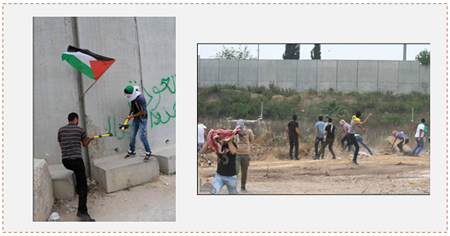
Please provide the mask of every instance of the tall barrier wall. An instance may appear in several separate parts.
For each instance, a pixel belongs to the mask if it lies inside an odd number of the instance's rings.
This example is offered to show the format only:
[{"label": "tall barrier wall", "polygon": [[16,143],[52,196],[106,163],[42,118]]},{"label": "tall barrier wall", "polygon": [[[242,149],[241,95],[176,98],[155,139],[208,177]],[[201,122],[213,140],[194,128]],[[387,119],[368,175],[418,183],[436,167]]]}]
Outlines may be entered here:
[{"label": "tall barrier wall", "polygon": [[198,59],[198,83],[202,85],[227,84],[236,85],[240,87],[255,86],[268,86],[272,83],[282,88],[291,88],[301,92],[309,89],[313,89],[319,91],[325,91],[331,88],[336,91],[347,92],[391,91],[397,93],[408,93],[412,91],[416,91],[426,93],[430,93],[430,70],[429,66],[422,66],[416,61],[385,61],[363,60],[233,60],[211,59]]},{"label": "tall barrier wall", "polygon": [[[170,150],[175,155],[176,86],[175,55],[175,18],[169,17],[142,18],[128,17],[111,18],[103,17],[69,18],[51,18],[37,17],[33,19],[34,33],[33,118],[33,150],[34,158],[44,158],[51,164],[61,164],[61,150],[57,141],[57,130],[68,123],[67,117],[70,112],[77,112],[80,116],[80,126],[86,129],[88,136],[113,132],[114,137],[93,140],[84,155],[84,159],[94,159],[124,153],[129,149],[130,128],[123,131],[119,129],[128,114],[130,105],[124,97],[123,89],[128,85],[138,85],[147,100],[148,119],[147,128],[147,138],[154,153],[161,149]],[[67,50],[68,44],[87,49],[99,54],[116,59],[114,63],[80,101],[79,96],[95,81],[78,72],[66,62],[61,60],[61,54]],[[137,136],[137,149],[142,148],[142,144]]]}]

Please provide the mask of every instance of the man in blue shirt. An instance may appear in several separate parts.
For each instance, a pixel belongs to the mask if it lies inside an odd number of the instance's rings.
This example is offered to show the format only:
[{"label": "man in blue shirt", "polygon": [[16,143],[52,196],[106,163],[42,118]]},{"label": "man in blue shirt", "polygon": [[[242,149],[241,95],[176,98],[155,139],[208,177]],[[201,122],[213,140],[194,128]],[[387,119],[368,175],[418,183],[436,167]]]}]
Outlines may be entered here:
[{"label": "man in blue shirt", "polygon": [[394,135],[395,139],[393,142],[391,148],[394,145],[397,139],[401,139],[401,142],[397,144],[398,147],[401,153],[405,152],[404,151],[403,148],[403,144],[407,144],[409,143],[409,139],[407,135],[402,132],[400,132],[395,130],[391,133]]},{"label": "man in blue shirt", "polygon": [[131,128],[130,141],[130,149],[125,157],[125,159],[136,156],[135,148],[135,144],[136,136],[139,129],[140,136],[139,137],[143,144],[146,151],[146,154],[144,160],[146,162],[150,161],[152,155],[150,147],[147,139],[145,133],[147,122],[148,114],[146,106],[146,100],[144,95],[140,94],[138,86],[134,86],[128,85],[124,90],[124,95],[128,100],[131,104],[130,112],[132,112],[132,115],[128,116],[127,119],[131,119],[134,118]]},{"label": "man in blue shirt", "polygon": [[[315,141],[315,158],[313,159],[318,159],[321,157],[319,156],[318,155],[318,145],[320,141],[322,146],[324,142],[324,132],[325,124],[323,121],[323,117],[321,116],[319,116],[318,121],[315,125],[315,131],[314,138],[313,138]],[[323,151],[322,155],[322,159],[324,159],[325,151]]]}]

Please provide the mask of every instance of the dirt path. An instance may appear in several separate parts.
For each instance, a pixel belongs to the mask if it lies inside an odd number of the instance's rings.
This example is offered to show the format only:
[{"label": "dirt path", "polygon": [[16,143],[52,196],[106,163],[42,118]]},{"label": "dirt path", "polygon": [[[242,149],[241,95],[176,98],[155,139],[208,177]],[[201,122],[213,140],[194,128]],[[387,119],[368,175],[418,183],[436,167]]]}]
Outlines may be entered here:
[{"label": "dirt path", "polygon": [[[120,222],[127,221],[136,222],[143,221],[147,222],[162,221],[176,221],[176,207],[175,203],[176,199],[175,195],[176,184],[175,180],[177,176],[159,175],[161,176],[149,182],[129,189],[107,194],[104,190],[98,189],[91,190],[88,195],[88,200],[87,205],[89,213],[96,221],[116,221]],[[75,200],[69,201],[61,201],[54,205],[53,212],[57,212],[60,216],[59,221],[81,221],[76,216],[78,201],[78,196]]]},{"label": "dirt path", "polygon": [[[248,194],[430,194],[430,156],[412,157],[400,155],[376,155],[358,159],[359,166],[353,165],[352,157],[346,156],[340,159],[333,160],[326,156],[324,160],[313,160],[309,158],[304,158],[298,161],[288,160],[267,159],[262,161],[251,161],[248,174],[247,186]],[[217,167],[214,163],[212,167],[202,166],[198,167],[198,176],[204,185],[206,178],[214,176]],[[226,186],[220,194],[227,194]],[[198,194],[210,194],[200,191],[199,187]],[[240,191],[240,178],[237,185]]]}]

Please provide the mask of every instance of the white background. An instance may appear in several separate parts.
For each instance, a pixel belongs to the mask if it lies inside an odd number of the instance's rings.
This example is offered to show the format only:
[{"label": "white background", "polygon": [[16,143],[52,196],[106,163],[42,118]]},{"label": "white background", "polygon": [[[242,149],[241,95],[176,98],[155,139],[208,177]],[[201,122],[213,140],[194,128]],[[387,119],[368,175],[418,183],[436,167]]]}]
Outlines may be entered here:
[{"label": "white background", "polygon": [[[3,232],[265,232],[446,232],[446,85],[446,5],[311,5],[111,5],[57,5],[3,5],[4,21],[4,210]],[[197,196],[196,131],[197,43],[284,43],[301,41],[328,43],[430,43],[432,55],[431,64],[431,122],[436,129],[433,133],[431,164],[431,194],[427,196],[337,196],[321,195],[219,196]],[[176,16],[177,60],[177,156],[177,174],[176,223],[154,223],[150,222],[130,223],[101,222],[91,223],[68,223],[32,222],[32,134],[32,81],[33,77],[32,16]]]}]

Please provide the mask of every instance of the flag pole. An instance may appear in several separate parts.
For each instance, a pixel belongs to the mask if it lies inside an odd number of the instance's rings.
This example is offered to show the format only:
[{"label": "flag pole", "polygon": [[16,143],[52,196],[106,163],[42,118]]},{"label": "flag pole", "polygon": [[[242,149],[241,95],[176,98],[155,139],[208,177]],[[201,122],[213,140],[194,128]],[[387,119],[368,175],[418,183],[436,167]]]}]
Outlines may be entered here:
[{"label": "flag pole", "polygon": [[98,80],[99,79],[95,80],[95,82],[82,94],[79,98],[80,101],[81,99],[86,93]]}]

